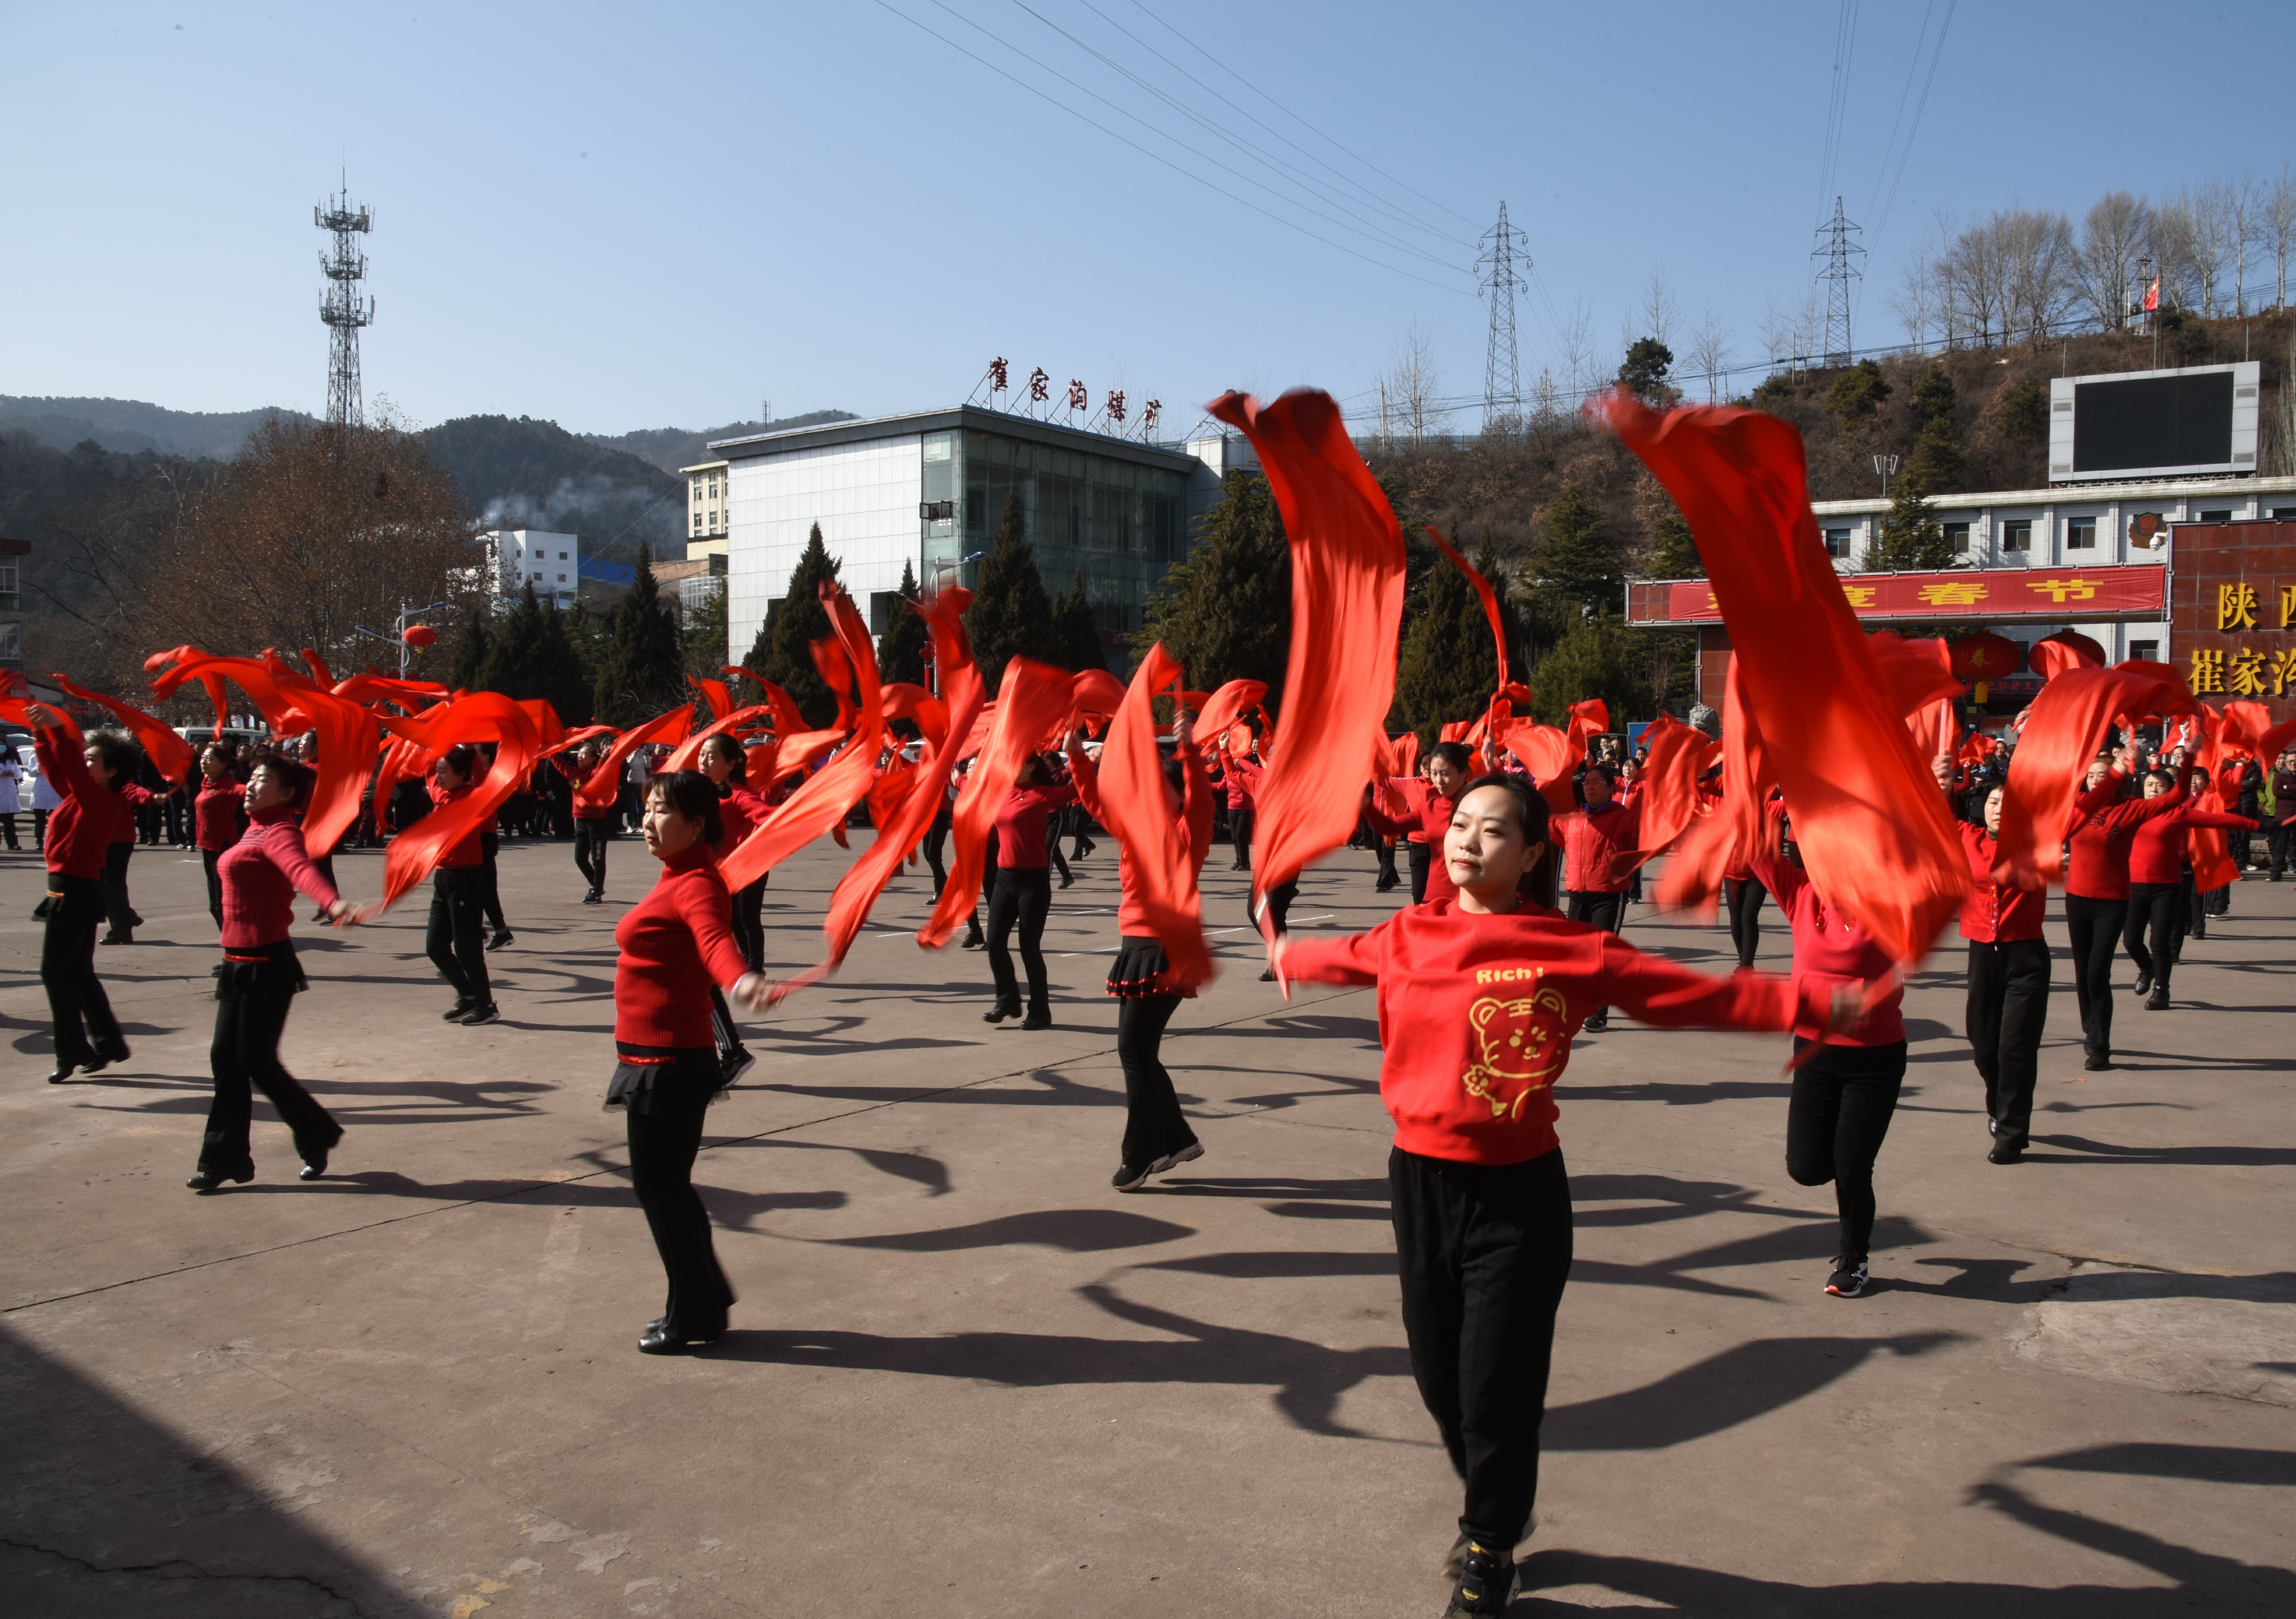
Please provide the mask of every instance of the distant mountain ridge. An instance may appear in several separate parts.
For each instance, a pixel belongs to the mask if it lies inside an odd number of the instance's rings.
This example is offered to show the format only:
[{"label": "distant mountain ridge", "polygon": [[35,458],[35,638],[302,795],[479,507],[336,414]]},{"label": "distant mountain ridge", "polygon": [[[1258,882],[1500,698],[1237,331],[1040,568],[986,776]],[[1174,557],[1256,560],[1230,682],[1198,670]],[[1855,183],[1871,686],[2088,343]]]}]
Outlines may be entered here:
[{"label": "distant mountain ridge", "polygon": [[762,422],[739,422],[700,431],[674,428],[641,430],[616,436],[578,434],[586,442],[630,453],[668,473],[709,459],[707,445],[709,441],[770,431],[783,431],[859,419],[854,413],[835,409],[825,409]]},{"label": "distant mountain ridge", "polygon": [[254,429],[272,415],[309,421],[302,413],[279,407],[226,413],[183,412],[140,401],[107,399],[0,395],[0,431],[23,431],[49,448],[68,449],[92,438],[107,450],[130,454],[146,450],[195,458],[230,459]]}]

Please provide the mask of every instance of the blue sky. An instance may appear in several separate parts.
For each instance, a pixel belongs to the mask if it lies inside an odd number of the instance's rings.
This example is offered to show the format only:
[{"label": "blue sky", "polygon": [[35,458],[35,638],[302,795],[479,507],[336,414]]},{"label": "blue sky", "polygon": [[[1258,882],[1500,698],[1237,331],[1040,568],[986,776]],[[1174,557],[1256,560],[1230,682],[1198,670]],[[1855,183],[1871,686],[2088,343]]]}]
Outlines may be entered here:
[{"label": "blue sky", "polygon": [[[2110,187],[2158,194],[2215,177],[2276,176],[2296,153],[2284,90],[2296,6],[1903,3],[1857,6],[1833,188],[1823,188],[1842,5],[1177,4],[1177,0],[845,0],[824,5],[13,5],[0,13],[12,156],[0,173],[0,393],[134,397],[190,410],[324,406],[326,349],[311,209],[348,163],[352,194],[375,210],[365,385],[419,423],[482,411],[551,417],[581,431],[687,425],[832,406],[873,415],[962,399],[995,355],[1187,415],[1225,388],[1313,384],[1358,396],[1417,322],[1454,396],[1480,396],[1488,312],[1473,292],[1474,242],[1505,199],[1537,267],[1517,319],[1527,384],[1579,305],[1607,366],[1654,268],[1693,325],[1710,304],[1742,359],[1759,354],[1764,310],[1804,297],[1819,212],[1838,189],[1872,249],[1858,344],[1898,339],[1885,293],[1939,210],[1964,217],[2021,202],[2079,212]],[[1328,189],[1322,196],[1220,137],[1230,129]]]}]

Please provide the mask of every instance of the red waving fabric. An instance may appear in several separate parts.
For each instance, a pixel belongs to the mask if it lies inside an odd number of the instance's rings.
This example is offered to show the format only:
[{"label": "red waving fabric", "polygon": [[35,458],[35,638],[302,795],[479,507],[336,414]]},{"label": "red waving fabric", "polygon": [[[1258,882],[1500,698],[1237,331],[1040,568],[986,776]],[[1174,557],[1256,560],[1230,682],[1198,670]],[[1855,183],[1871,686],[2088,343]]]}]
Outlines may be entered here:
[{"label": "red waving fabric", "polygon": [[723,681],[689,676],[688,680],[695,688],[707,706],[714,720],[721,720],[733,711],[734,705],[726,684]]},{"label": "red waving fabric", "polygon": [[2027,711],[2008,775],[1998,834],[2000,864],[2026,881],[2061,882],[2063,875],[2062,840],[2087,771],[2118,717],[2194,706],[2180,680],[2171,685],[2150,671],[2166,665],[2123,666],[2110,669],[2074,668],[2047,681]]},{"label": "red waving fabric", "polygon": [[1620,390],[1603,405],[1611,426],[1669,489],[1696,535],[1734,651],[1747,709],[1759,717],[1767,760],[1793,807],[1796,834],[1812,882],[1898,961],[1918,959],[1957,908],[1971,880],[1966,859],[1927,762],[1918,758],[1865,634],[1850,609],[1821,542],[1810,505],[1800,431],[1785,422],[1746,409],[1702,406],[1658,414]]},{"label": "red waving fabric", "polygon": [[1950,751],[1958,728],[1953,704],[1961,686],[1951,671],[1949,649],[1941,639],[1905,640],[1887,632],[1877,632],[1868,639],[1889,684],[1891,694],[1914,738],[1917,755],[1930,760]]},{"label": "red waving fabric", "polygon": [[1621,863],[1621,872],[1630,870],[1669,849],[1698,816],[1697,785],[1709,741],[1703,734],[1663,713],[1641,735],[1649,755],[1640,777],[1640,848]]},{"label": "red waving fabric", "polygon": [[1500,732],[1499,742],[1526,768],[1554,815],[1574,813],[1577,808],[1571,780],[1575,761],[1570,741],[1564,732],[1526,717],[1508,723]]},{"label": "red waving fabric", "polygon": [[[835,636],[808,642],[808,652],[818,673],[837,703],[836,727],[841,730],[851,730],[855,725],[857,713],[851,698],[854,683],[854,664]],[[873,666],[873,654],[865,660]]]},{"label": "red waving fabric", "polygon": [[[1266,682],[1240,678],[1226,682],[1203,703],[1194,727],[1196,736],[1210,739],[1222,736],[1244,715],[1263,703],[1268,689]],[[1378,734],[1384,736],[1383,719]]]},{"label": "red waving fabric", "polygon": [[1606,703],[1601,699],[1590,699],[1570,705],[1568,712],[1567,734],[1570,752],[1574,761],[1585,758],[1587,742],[1593,737],[1608,732],[1610,725]]},{"label": "red waving fabric", "polygon": [[777,735],[784,738],[806,731],[808,727],[793,700],[785,689],[743,666],[722,666],[720,672],[729,677],[751,680],[759,686],[764,699],[771,706],[775,719],[774,727]]},{"label": "red waving fabric", "polygon": [[387,702],[411,711],[450,695],[447,687],[438,683],[402,680],[363,671],[333,684],[332,694],[368,705]]},{"label": "red waving fabric", "polygon": [[682,704],[622,734],[607,754],[574,791],[574,801],[578,807],[597,810],[611,808],[619,798],[622,774],[627,761],[639,746],[660,744],[676,744],[684,739],[692,722],[692,704]]},{"label": "red waving fabric", "polygon": [[1467,579],[1478,596],[1496,644],[1496,672],[1494,692],[1503,692],[1510,684],[1508,651],[1499,608],[1493,588],[1432,525],[1424,525],[1424,531],[1441,555]]},{"label": "red waving fabric", "polygon": [[826,954],[824,962],[790,980],[783,992],[816,982],[843,961],[874,902],[906,856],[924,836],[943,799],[957,755],[947,738],[969,727],[985,699],[985,687],[963,629],[961,616],[970,599],[968,592],[954,588],[908,604],[926,619],[931,634],[935,664],[948,707],[944,715],[920,714],[919,722],[934,744],[931,754],[921,762],[899,807],[883,822],[877,840],[854,862],[833,892],[824,924]]},{"label": "red waving fabric", "polygon": [[1022,759],[1037,750],[1041,739],[1070,712],[1073,701],[1072,679],[1067,672],[1017,656],[1009,662],[999,685],[994,720],[953,810],[948,877],[940,901],[916,935],[921,945],[936,949],[945,944],[960,919],[971,914],[978,900],[990,831],[1011,791]]},{"label": "red waving fabric", "polygon": [[194,752],[189,743],[159,719],[137,708],[85,688],[61,673],[51,671],[51,678],[67,695],[102,707],[113,714],[135,736],[163,778],[180,784],[184,781],[194,760]]},{"label": "red waving fabric", "polygon": [[1180,680],[1181,669],[1160,642],[1152,646],[1136,674],[1098,761],[1097,785],[1108,828],[1122,846],[1136,886],[1134,896],[1170,962],[1173,988],[1190,990],[1210,980],[1212,966],[1202,928],[1196,860],[1192,858],[1187,828],[1174,806],[1159,750],[1152,701],[1158,691]]},{"label": "red waving fabric", "polygon": [[[745,887],[791,854],[826,833],[841,830],[845,818],[873,783],[883,724],[881,686],[865,623],[841,587],[823,583],[820,596],[850,671],[858,675],[862,700],[856,727],[843,752],[804,782],[721,861],[721,874],[731,890]],[[787,765],[787,743],[778,768]]]},{"label": "red waving fabric", "polygon": [[1767,835],[1766,809],[1772,787],[1759,730],[1744,709],[1735,654],[1727,667],[1722,719],[1723,739],[1720,749],[1724,775],[1721,799],[1709,814],[1692,827],[1660,881],[1660,905],[1710,918],[1726,876],[1748,871],[1750,859]]},{"label": "red waving fabric", "polygon": [[1349,438],[1336,404],[1327,393],[1298,390],[1264,407],[1254,399],[1233,391],[1207,407],[1210,415],[1242,431],[1254,446],[1283,519],[1292,564],[1292,621],[1283,704],[1283,742],[1257,792],[1257,851],[1252,876],[1254,896],[1293,879],[1309,863],[1345,842],[1357,821],[1361,791],[1373,766],[1373,735],[1391,707],[1406,560],[1399,523]]},{"label": "red waving fabric", "polygon": [[2071,669],[2101,667],[2103,661],[2100,652],[2094,654],[2088,650],[2097,645],[2086,637],[2053,637],[2044,638],[2033,644],[2029,652],[2030,665],[2046,682]]},{"label": "red waving fabric", "polygon": [[432,755],[462,744],[496,743],[497,751],[493,767],[472,792],[439,809],[393,839],[387,850],[383,895],[374,912],[386,911],[435,868],[441,857],[472,832],[489,823],[504,801],[527,784],[537,756],[539,741],[532,719],[524,707],[502,694],[481,691],[459,696],[414,719],[385,718],[384,727]]},{"label": "red waving fabric", "polygon": [[723,713],[703,730],[693,734],[678,745],[663,765],[666,771],[694,768],[701,746],[710,736],[733,732],[762,722],[770,712],[771,704],[761,703]]},{"label": "red waving fabric", "polygon": [[1124,700],[1126,689],[1124,683],[1105,669],[1079,671],[1073,678],[1073,689],[1078,714],[1111,718],[1118,712]]}]

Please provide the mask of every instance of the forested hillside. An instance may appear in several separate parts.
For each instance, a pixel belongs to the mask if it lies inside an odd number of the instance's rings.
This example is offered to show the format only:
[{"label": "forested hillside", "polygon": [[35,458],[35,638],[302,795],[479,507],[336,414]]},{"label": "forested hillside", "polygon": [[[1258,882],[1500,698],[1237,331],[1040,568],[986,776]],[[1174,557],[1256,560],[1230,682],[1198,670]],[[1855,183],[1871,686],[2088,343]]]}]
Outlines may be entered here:
[{"label": "forested hillside", "polygon": [[421,434],[434,456],[450,471],[468,503],[488,527],[539,529],[579,533],[586,555],[631,564],[642,542],[651,544],[657,555],[682,555],[685,535],[685,481],[634,455],[586,440],[548,421],[483,415],[444,422]]}]

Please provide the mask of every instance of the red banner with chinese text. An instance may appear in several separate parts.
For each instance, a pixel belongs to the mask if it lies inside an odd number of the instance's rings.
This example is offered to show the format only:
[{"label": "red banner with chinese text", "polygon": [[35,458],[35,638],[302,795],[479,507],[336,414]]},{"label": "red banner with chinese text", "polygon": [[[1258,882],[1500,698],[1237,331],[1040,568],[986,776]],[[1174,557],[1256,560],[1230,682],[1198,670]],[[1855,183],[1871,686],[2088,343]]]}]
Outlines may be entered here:
[{"label": "red banner with chinese text", "polygon": [[[2055,569],[2028,568],[1841,575],[1840,580],[1845,597],[1858,619],[1997,621],[2027,619],[2062,622],[2124,616],[2162,617],[2166,612],[2165,571],[2161,566],[2143,564]],[[1710,585],[1702,579],[1670,582],[1666,588],[1666,622],[1720,621]]]}]

